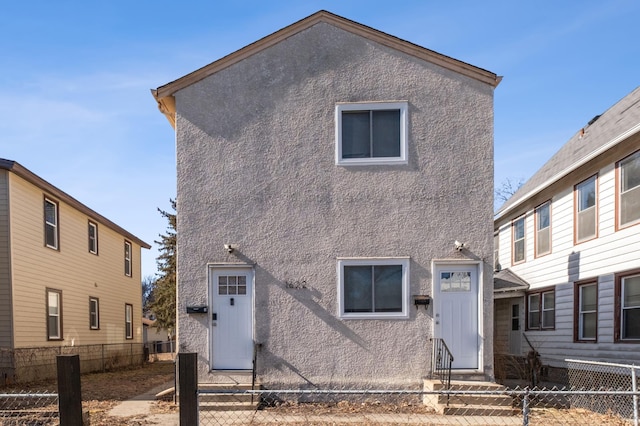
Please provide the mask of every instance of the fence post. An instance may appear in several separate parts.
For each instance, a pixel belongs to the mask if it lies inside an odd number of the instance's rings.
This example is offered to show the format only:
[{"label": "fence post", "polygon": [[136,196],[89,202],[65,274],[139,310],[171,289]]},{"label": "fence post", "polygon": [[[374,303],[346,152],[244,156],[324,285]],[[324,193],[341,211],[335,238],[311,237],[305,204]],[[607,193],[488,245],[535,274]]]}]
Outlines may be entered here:
[{"label": "fence post", "polygon": [[198,384],[197,375],[197,353],[181,353],[178,354],[179,401],[180,423],[181,426],[191,426],[198,425],[199,416],[198,411],[198,401],[197,388]]},{"label": "fence post", "polygon": [[637,391],[637,380],[636,369],[634,365],[632,368],[631,366],[632,376],[632,389],[634,393],[633,396],[633,405],[634,425],[638,426],[638,397],[636,393]]},{"label": "fence post", "polygon": [[523,426],[528,426],[529,424],[529,389],[527,386],[525,389],[523,401]]},{"label": "fence post", "polygon": [[83,426],[80,369],[80,364],[79,355],[57,355],[57,362],[58,401],[59,407],[60,424],[63,426]]}]

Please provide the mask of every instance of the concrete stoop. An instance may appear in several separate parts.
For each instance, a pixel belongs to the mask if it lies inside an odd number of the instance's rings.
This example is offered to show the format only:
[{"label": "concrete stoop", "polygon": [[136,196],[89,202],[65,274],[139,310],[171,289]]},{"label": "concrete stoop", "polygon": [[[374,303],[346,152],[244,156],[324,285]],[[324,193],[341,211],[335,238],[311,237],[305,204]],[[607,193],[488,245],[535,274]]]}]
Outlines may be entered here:
[{"label": "concrete stoop", "polygon": [[[234,393],[240,391],[253,389],[251,384],[233,383],[202,383],[197,386],[200,392],[199,401],[199,408],[203,411],[233,411],[256,410],[260,401],[260,395],[248,393]],[[255,385],[254,389],[260,389],[260,385]]]},{"label": "concrete stoop", "polygon": [[[509,395],[491,394],[474,394],[470,395],[458,394],[445,395],[437,394],[425,394],[423,397],[423,404],[432,408],[439,414],[450,415],[479,416],[489,416],[493,417],[512,416],[519,413],[518,409],[512,408],[513,400]],[[503,386],[492,382],[480,381],[467,381],[457,380],[451,382],[451,391],[502,391],[507,389]],[[423,383],[423,391],[433,391],[444,390],[445,386],[438,380],[425,379]]]}]

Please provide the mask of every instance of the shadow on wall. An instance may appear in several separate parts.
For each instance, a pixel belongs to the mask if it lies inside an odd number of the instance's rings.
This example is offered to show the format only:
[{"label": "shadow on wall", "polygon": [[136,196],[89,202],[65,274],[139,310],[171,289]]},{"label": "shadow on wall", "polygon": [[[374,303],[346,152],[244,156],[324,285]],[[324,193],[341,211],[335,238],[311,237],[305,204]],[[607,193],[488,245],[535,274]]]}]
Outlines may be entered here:
[{"label": "shadow on wall", "polygon": [[580,264],[580,252],[572,252],[568,257],[567,271],[568,275],[568,282],[575,282],[579,280],[580,272],[579,274]]}]

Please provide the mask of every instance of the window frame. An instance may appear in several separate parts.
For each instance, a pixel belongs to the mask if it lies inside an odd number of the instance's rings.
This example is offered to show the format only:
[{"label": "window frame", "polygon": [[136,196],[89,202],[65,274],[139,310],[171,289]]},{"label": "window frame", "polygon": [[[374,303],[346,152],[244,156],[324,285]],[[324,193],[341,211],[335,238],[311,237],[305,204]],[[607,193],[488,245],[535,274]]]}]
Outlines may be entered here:
[{"label": "window frame", "polygon": [[[96,222],[89,220],[88,223],[88,252],[95,255],[98,255],[98,226]],[[91,232],[92,228],[94,232],[93,238],[92,239]]]},{"label": "window frame", "polygon": [[494,232],[494,260],[493,258],[494,271],[499,271],[501,270],[501,266],[499,258],[500,240],[500,233],[498,232]]},{"label": "window frame", "polygon": [[125,239],[124,244],[124,272],[125,276],[132,277],[132,243]]},{"label": "window frame", "polygon": [[616,222],[616,230],[624,229],[636,225],[640,224],[640,218],[627,223],[622,223],[622,196],[627,193],[633,190],[640,191],[640,185],[627,190],[623,194],[622,186],[624,182],[622,174],[623,170],[623,163],[630,160],[634,157],[637,157],[640,161],[640,149],[623,158],[616,163]]},{"label": "window frame", "polygon": [[[99,300],[97,297],[89,296],[89,326],[90,330],[99,330],[100,328]],[[95,310],[93,309],[95,304]],[[95,322],[94,320],[95,317]]]},{"label": "window frame", "polygon": [[640,277],[640,268],[617,273],[614,276],[614,343],[634,343],[636,344],[640,342],[640,338],[623,338],[623,322],[622,313],[623,281],[627,278]]},{"label": "window frame", "polygon": [[[551,215],[551,199],[537,206],[534,210],[535,233],[534,234],[534,258],[542,257],[551,253],[552,251],[552,241],[551,237],[552,235],[551,228],[552,224]],[[539,251],[540,232],[547,232],[548,244],[548,250],[544,252]],[[545,228],[539,229],[540,223],[539,217],[541,209],[547,208],[548,214],[548,224]]]},{"label": "window frame", "polygon": [[[338,258],[336,263],[338,302],[338,317],[342,319],[409,319],[409,314],[410,273],[410,257],[392,257],[386,258],[372,257],[370,258]],[[378,266],[380,265],[385,266],[398,265],[402,266],[401,292],[402,308],[400,312],[345,312],[344,272],[344,266]],[[372,304],[372,309],[376,308]]]},{"label": "window frame", "polygon": [[[583,180],[574,186],[574,245],[580,244],[598,238],[599,228],[599,217],[598,219],[599,201],[598,174],[595,174]],[[588,237],[579,240],[579,233],[578,231],[579,227],[580,213],[592,208],[594,209],[594,234]],[[580,197],[579,188],[593,179],[595,201],[593,206],[579,211]]]},{"label": "window frame", "polygon": [[[599,292],[598,280],[597,279],[584,280],[574,283],[574,342],[591,343],[597,343],[598,337]],[[582,291],[584,287],[594,286],[596,293],[596,305],[595,310],[587,311],[583,311],[582,306]],[[595,338],[587,338],[583,336],[583,314],[595,313],[596,320],[595,325]]]},{"label": "window frame", "polygon": [[125,303],[125,340],[129,340],[133,339],[133,305],[128,303]]},{"label": "window frame", "polygon": [[[528,292],[526,294],[526,330],[535,330],[544,331],[555,330],[556,318],[556,294],[555,287],[551,288],[546,288]],[[534,311],[531,310],[531,298],[536,296],[539,298],[538,309],[537,311],[539,320],[539,324],[536,326],[532,326],[531,321],[531,315]],[[553,318],[554,316],[553,326],[544,326],[544,313],[552,310],[554,311]],[[554,305],[553,309],[545,309],[544,295],[553,293],[554,301]]]},{"label": "window frame", "polygon": [[[64,336],[63,329],[63,321],[62,290],[55,289],[47,287],[45,293],[46,325],[47,341],[62,341]],[[55,294],[57,297],[57,315],[53,316],[56,318],[57,335],[52,335],[52,331],[50,325],[50,319],[52,316],[50,312],[50,295]]]},{"label": "window frame", "polygon": [[[337,103],[335,109],[335,164],[341,166],[385,165],[397,165],[408,164],[408,101],[382,101],[380,102],[345,102]],[[375,111],[378,110],[399,110],[400,114],[400,155],[397,157],[379,157],[357,158],[342,158],[342,113],[346,111]]]},{"label": "window frame", "polygon": [[[514,265],[526,262],[526,215],[522,215],[512,221],[511,228],[512,243],[511,247],[512,251],[512,264]],[[516,243],[522,241],[523,247],[523,256],[521,260],[516,260],[516,249],[515,247]],[[515,230],[518,222],[522,221],[523,225],[523,234],[522,238],[516,240],[516,235]]]},{"label": "window frame", "polygon": [[[51,198],[45,195],[44,200],[44,242],[45,247],[55,250],[59,250],[60,245],[59,242],[59,203]],[[50,223],[47,219],[47,204],[51,204],[54,208],[55,218],[55,223]],[[53,227],[53,236],[54,240],[53,244],[49,244],[48,238],[47,236],[49,227]]]}]

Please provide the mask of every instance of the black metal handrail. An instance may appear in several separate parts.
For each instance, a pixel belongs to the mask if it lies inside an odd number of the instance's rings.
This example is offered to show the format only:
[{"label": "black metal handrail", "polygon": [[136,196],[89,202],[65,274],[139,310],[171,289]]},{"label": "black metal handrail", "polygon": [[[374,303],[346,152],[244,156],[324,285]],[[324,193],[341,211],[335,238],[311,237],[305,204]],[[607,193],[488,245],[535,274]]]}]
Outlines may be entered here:
[{"label": "black metal handrail", "polygon": [[451,375],[452,365],[454,358],[445,342],[442,338],[432,338],[431,340],[433,349],[432,366],[431,377],[437,377],[445,386],[446,390],[450,390],[451,386]]},{"label": "black metal handrail", "polygon": [[[252,381],[251,390],[253,391],[255,390],[255,386],[257,374],[257,355],[258,351],[261,347],[261,344],[257,343],[254,340],[253,344],[253,348],[252,369]],[[251,398],[251,402],[253,405],[254,399],[254,395],[252,392]]]}]

